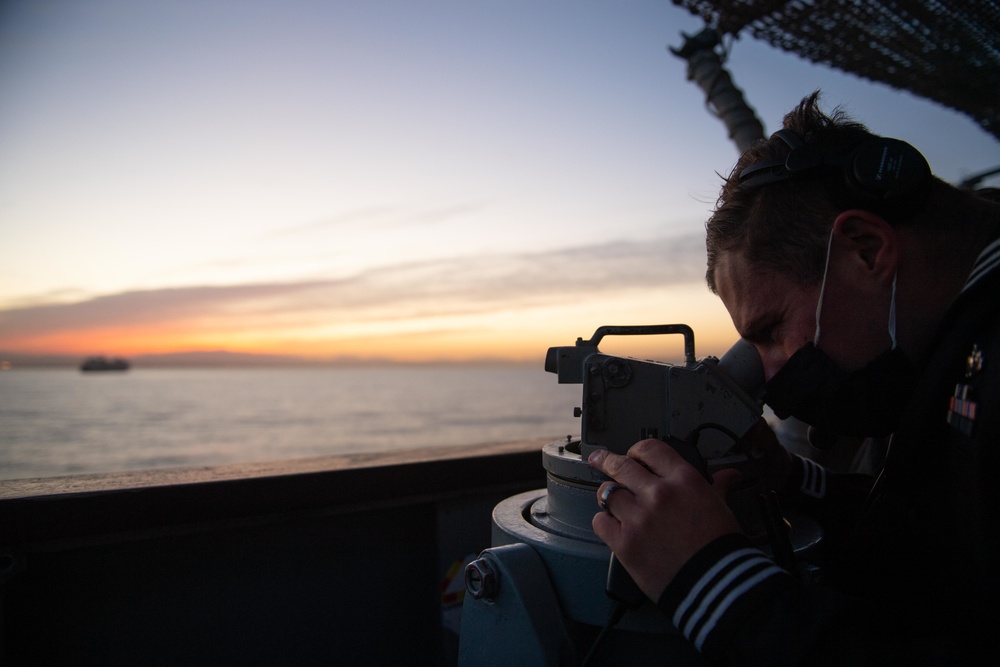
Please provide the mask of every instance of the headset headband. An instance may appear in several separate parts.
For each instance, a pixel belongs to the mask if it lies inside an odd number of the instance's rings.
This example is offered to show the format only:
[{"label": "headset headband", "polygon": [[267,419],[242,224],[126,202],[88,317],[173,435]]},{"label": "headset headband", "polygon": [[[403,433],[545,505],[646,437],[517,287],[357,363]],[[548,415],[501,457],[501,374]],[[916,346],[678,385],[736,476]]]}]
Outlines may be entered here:
[{"label": "headset headband", "polygon": [[790,130],[781,128],[771,136],[779,139],[790,148],[787,157],[760,161],[745,168],[739,174],[739,184],[752,188],[793,179],[821,168],[832,168],[840,171],[848,188],[853,192],[862,196],[869,202],[892,202],[921,193],[931,176],[929,165],[919,151],[904,141],[889,138],[873,137],[862,142],[848,152],[839,154],[814,144],[808,144]]}]

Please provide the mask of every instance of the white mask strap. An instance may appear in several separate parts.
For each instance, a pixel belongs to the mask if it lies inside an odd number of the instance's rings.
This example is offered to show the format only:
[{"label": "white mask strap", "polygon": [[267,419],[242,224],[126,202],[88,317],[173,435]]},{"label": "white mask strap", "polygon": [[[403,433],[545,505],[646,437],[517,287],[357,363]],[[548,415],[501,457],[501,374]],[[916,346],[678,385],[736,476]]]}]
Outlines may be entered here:
[{"label": "white mask strap", "polygon": [[817,304],[815,315],[815,325],[814,346],[818,347],[820,335],[820,319],[827,280],[832,247],[833,229],[831,229],[830,235],[828,241],[828,245],[821,288]]},{"label": "white mask strap", "polygon": [[892,290],[888,323],[888,332],[891,338],[891,348],[894,349],[897,347],[896,331],[896,282],[898,275],[898,270],[894,275],[892,286]]},{"label": "white mask strap", "polygon": [[[821,329],[820,322],[822,308],[827,280],[832,247],[833,233],[831,229],[828,245],[823,277],[815,315],[815,325],[814,346],[818,347]],[[888,321],[888,332],[891,339],[891,349],[897,348],[896,325],[896,301],[898,270],[894,275],[892,285],[890,307]]]}]

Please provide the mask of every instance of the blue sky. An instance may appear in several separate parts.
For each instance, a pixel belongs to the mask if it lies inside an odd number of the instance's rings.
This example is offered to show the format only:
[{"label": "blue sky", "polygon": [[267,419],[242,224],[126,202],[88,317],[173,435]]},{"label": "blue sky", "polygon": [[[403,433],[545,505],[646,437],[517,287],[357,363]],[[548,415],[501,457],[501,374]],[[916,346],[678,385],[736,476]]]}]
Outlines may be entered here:
[{"label": "blue sky", "polygon": [[[685,64],[666,50],[702,27],[699,20],[666,1],[538,1],[128,2],[7,2],[0,6],[0,292],[0,351],[128,353],[205,349],[404,358],[532,357],[605,324],[688,321],[714,354],[734,336],[724,312],[702,284],[702,229],[721,180],[738,156],[721,123],[706,110],[701,91],[685,77]],[[963,115],[911,95],[816,66],[746,38],[733,42],[728,68],[769,132],[802,96],[821,87],[827,106],[842,105],[877,132],[907,140],[922,150],[938,175],[951,181],[1000,164],[1000,143]]]}]

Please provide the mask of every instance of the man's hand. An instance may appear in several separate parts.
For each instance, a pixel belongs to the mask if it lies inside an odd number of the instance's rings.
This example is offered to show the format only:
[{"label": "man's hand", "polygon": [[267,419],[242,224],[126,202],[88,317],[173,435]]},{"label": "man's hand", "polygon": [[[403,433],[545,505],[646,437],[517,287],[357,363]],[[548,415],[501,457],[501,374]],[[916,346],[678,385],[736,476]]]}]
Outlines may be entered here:
[{"label": "man's hand", "polygon": [[[646,595],[655,601],[687,560],[703,547],[722,535],[739,532],[740,527],[725,503],[725,496],[739,476],[720,471],[711,485],[669,445],[660,440],[650,439],[634,444],[625,457],[602,450],[594,451],[588,459],[591,466],[611,477],[624,488],[613,491],[607,499],[607,511],[596,514],[593,520],[594,531],[612,550]],[[603,489],[612,482],[605,482],[599,491]]]}]

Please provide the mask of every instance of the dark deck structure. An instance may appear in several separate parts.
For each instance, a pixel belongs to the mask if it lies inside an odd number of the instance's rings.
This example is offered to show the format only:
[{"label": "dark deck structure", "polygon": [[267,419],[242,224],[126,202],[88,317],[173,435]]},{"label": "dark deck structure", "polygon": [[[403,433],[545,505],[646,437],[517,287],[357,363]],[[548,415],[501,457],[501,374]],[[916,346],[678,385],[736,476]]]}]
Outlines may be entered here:
[{"label": "dark deck structure", "polygon": [[872,0],[672,0],[701,18],[724,38],[750,36],[811,61],[916,94],[967,114],[987,132],[1000,139],[1000,4],[992,0],[910,0],[903,2]]},{"label": "dark deck structure", "polygon": [[212,468],[139,472],[0,482],[0,594],[2,598],[0,665],[449,665],[457,660],[458,635],[442,626],[442,582],[457,561],[490,546],[492,508],[509,495],[545,486],[540,440],[477,448],[475,452],[444,449]]}]

